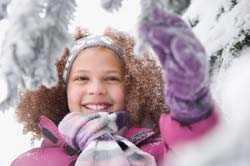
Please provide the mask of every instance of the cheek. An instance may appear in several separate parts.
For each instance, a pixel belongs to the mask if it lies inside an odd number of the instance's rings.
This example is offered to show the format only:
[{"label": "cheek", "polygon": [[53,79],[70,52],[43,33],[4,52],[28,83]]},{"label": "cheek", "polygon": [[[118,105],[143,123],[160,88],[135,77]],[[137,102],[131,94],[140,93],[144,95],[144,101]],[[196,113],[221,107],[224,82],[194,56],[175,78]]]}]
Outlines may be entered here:
[{"label": "cheek", "polygon": [[113,101],[114,99],[116,103],[123,106],[124,105],[125,97],[125,92],[123,87],[114,87],[116,88],[112,88],[110,92],[113,99]]},{"label": "cheek", "polygon": [[68,87],[67,94],[67,100],[69,109],[72,113],[72,111],[76,111],[78,110],[80,106],[80,102],[83,94],[80,90],[79,92],[79,88],[73,87]]}]

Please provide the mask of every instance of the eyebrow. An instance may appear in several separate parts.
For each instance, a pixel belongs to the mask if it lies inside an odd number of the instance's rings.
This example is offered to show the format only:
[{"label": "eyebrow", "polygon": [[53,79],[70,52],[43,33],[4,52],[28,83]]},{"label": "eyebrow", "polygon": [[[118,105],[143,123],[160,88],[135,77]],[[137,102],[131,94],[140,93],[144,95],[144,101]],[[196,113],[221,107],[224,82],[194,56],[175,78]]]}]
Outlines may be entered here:
[{"label": "eyebrow", "polygon": [[[104,71],[105,73],[110,74],[114,73],[117,74],[117,73],[120,74],[120,71],[116,70],[111,70],[113,69]],[[90,73],[90,71],[89,70],[80,69],[78,70],[77,70],[73,73]]]}]

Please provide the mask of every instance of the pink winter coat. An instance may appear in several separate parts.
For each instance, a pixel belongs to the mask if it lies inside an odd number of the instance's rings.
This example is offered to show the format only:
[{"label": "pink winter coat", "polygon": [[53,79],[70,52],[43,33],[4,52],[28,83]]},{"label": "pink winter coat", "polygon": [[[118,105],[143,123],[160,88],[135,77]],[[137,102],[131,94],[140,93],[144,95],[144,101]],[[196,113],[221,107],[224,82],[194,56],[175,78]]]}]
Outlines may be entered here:
[{"label": "pink winter coat", "polygon": [[[149,153],[154,156],[158,164],[160,163],[163,158],[167,155],[168,151],[176,146],[185,144],[190,141],[194,141],[200,138],[211,130],[218,122],[218,117],[217,112],[213,111],[213,112],[207,119],[200,121],[188,126],[181,126],[179,122],[172,120],[169,114],[162,114],[159,121],[160,129],[160,136],[152,139],[150,129],[142,128],[130,128],[126,133],[125,131],[124,137],[137,139],[136,145],[144,151]],[[16,159],[12,162],[11,166],[73,166],[76,159],[78,153],[66,144],[63,139],[59,133],[57,128],[54,123],[45,117],[41,117],[40,126],[45,137],[42,143],[41,147],[33,149],[21,155]]]}]

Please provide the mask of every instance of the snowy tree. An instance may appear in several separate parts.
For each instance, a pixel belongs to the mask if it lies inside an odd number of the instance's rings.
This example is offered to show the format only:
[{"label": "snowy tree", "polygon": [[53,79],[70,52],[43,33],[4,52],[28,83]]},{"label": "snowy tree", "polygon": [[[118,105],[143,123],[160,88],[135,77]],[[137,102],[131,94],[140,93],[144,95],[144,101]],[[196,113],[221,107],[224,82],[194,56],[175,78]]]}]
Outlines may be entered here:
[{"label": "snowy tree", "polygon": [[193,28],[194,31],[201,40],[206,47],[207,51],[210,56],[210,60],[212,68],[215,72],[225,68],[229,67],[232,61],[235,57],[239,57],[244,49],[247,49],[250,45],[250,5],[248,0],[215,0],[211,1],[199,0],[193,0],[191,5],[186,13],[185,12],[184,18]]},{"label": "snowy tree", "polygon": [[6,19],[8,21],[9,25],[3,37],[1,36],[2,43],[0,51],[0,74],[2,79],[5,79],[7,87],[8,85],[6,96],[0,104],[0,110],[3,110],[15,104],[18,99],[18,94],[21,90],[28,89],[33,89],[42,84],[47,86],[51,86],[57,82],[57,75],[55,65],[57,59],[66,45],[69,45],[72,39],[68,32],[68,24],[72,18],[75,7],[75,0],[42,0],[38,1],[30,0],[12,0],[8,7],[9,11],[8,15]]}]

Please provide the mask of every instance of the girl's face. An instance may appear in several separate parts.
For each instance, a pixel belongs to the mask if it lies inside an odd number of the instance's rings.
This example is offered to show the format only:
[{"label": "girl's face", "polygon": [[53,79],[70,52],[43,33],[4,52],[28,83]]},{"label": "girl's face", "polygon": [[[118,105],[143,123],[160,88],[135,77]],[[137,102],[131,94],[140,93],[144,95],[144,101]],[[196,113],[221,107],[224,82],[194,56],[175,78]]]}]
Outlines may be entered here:
[{"label": "girl's face", "polygon": [[78,56],[73,63],[70,73],[68,81],[67,90],[67,99],[70,112],[77,111],[85,113],[102,112],[112,112],[121,111],[124,107],[124,88],[122,66],[116,54],[112,51],[110,49],[98,47],[94,47],[92,48],[88,48],[82,51]]}]

